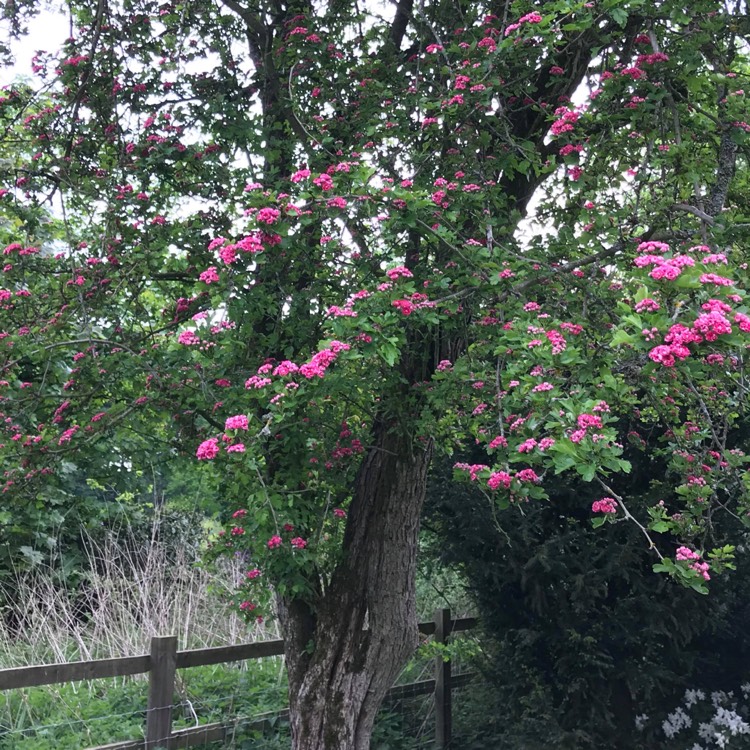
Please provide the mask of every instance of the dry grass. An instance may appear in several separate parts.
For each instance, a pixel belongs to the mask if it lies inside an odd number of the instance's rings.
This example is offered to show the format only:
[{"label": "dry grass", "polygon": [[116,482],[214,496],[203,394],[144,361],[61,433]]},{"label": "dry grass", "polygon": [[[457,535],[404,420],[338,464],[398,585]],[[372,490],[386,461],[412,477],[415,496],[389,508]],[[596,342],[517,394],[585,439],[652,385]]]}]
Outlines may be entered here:
[{"label": "dry grass", "polygon": [[19,572],[0,591],[0,599],[10,603],[8,617],[0,618],[0,668],[24,665],[127,656],[148,653],[150,637],[157,635],[177,635],[180,648],[198,648],[278,637],[275,631],[269,632],[266,626],[254,626],[252,630],[230,610],[221,594],[229,592],[243,571],[238,564],[215,573],[199,566],[199,554],[192,544],[166,544],[160,540],[158,516],[149,539],[140,541],[137,545],[123,543],[122,534],[108,533],[97,539],[86,537],[83,546],[90,571],[83,585],[75,591],[60,583],[60,575],[51,568],[38,567],[30,572]]}]

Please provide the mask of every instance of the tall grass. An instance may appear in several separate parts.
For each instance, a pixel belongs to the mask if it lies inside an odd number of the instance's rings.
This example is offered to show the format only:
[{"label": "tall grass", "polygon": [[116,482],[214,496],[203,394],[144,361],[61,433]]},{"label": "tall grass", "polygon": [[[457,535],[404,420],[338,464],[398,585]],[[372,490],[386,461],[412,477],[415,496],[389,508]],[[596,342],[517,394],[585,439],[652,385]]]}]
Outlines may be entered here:
[{"label": "tall grass", "polygon": [[4,617],[0,618],[0,668],[7,667],[135,655],[149,652],[149,638],[158,635],[176,635],[181,649],[197,648],[278,637],[275,631],[257,624],[251,631],[229,606],[227,597],[244,571],[240,562],[228,563],[218,573],[199,566],[200,546],[193,541],[164,541],[160,526],[165,521],[156,514],[150,533],[137,540],[128,530],[105,531],[95,536],[84,532],[82,543],[85,573],[81,582],[75,587],[68,586],[54,565],[16,572],[0,586],[0,598],[5,604]]},{"label": "tall grass", "polygon": [[[148,654],[151,636],[176,635],[180,649],[193,649],[279,637],[273,626],[254,624],[250,630],[228,604],[228,597],[246,570],[240,560],[227,562],[221,570],[210,570],[199,565],[203,539],[176,539],[168,519],[155,515],[151,528],[138,534],[129,527],[82,535],[83,572],[76,570],[75,585],[66,583],[59,562],[14,573],[0,585],[0,596],[4,609],[0,618],[0,668]],[[0,692],[0,750],[72,750],[142,736],[147,691],[146,674],[133,677],[105,679]],[[277,708],[285,702],[285,676],[283,659],[275,658],[181,670],[177,675],[175,726],[188,725]]]}]

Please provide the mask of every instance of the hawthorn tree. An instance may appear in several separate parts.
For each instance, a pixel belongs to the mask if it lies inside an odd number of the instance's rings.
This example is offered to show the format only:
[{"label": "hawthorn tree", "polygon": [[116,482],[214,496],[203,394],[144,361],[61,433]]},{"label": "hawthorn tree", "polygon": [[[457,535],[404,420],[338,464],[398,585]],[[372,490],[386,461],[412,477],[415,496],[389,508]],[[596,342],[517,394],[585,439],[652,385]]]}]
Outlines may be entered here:
[{"label": "hawthorn tree", "polygon": [[[189,452],[221,476],[229,526],[212,552],[244,555],[249,569],[236,605],[251,617],[264,616],[272,594],[286,640],[293,748],[366,749],[380,700],[416,644],[414,573],[420,514],[432,455],[476,442],[487,450],[486,464],[457,464],[456,477],[477,482],[497,509],[545,500],[545,487],[564,471],[598,487],[593,523],[636,523],[659,569],[701,592],[712,574],[731,564],[731,538],[708,550],[715,513],[748,517],[746,461],[736,430],[747,404],[744,359],[750,320],[744,298],[747,124],[743,119],[748,22],[741,2],[643,3],[638,0],[396,3],[386,6],[277,0],[168,3],[69,0],[72,33],[63,50],[37,53],[32,68],[41,83],[10,86],[1,98],[4,262],[2,287],[3,489],[8,524],[45,505],[45,489],[63,462],[84,456],[92,472],[130,465],[132,451]],[[659,444],[667,467],[649,496],[629,497],[622,442],[641,433]],[[5,6],[19,34],[34,4]],[[638,422],[627,436],[619,430],[624,414]]]}]

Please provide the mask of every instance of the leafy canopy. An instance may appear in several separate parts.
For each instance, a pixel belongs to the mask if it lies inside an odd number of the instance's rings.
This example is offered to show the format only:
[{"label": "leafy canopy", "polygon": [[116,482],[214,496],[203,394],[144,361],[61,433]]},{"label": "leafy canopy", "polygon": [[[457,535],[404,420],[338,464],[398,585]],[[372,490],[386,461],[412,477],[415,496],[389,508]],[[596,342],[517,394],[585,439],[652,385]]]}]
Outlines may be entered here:
[{"label": "leafy canopy", "polygon": [[[750,318],[746,302],[747,146],[744,97],[747,23],[738,6],[628,0],[491,4],[398,5],[393,18],[345,4],[139,3],[70,4],[76,30],[63,51],[37,54],[33,67],[43,86],[9,86],[0,99],[3,269],[1,351],[5,538],[33,504],[43,509],[52,476],[69,457],[84,457],[92,475],[125,466],[144,453],[195,454],[221,476],[223,505],[234,514],[216,550],[247,555],[249,578],[238,605],[255,616],[264,611],[263,586],[312,601],[337,560],[356,472],[383,424],[393,434],[394,450],[418,451],[433,442],[447,454],[475,442],[487,449],[485,463],[456,465],[456,476],[478,483],[498,509],[541,501],[562,473],[598,487],[593,523],[635,522],[662,570],[702,592],[711,574],[731,564],[731,540],[711,541],[712,518],[717,511],[748,518],[746,457],[737,431],[747,409],[744,361]],[[631,496],[622,444],[647,437],[666,465],[647,490]]]}]

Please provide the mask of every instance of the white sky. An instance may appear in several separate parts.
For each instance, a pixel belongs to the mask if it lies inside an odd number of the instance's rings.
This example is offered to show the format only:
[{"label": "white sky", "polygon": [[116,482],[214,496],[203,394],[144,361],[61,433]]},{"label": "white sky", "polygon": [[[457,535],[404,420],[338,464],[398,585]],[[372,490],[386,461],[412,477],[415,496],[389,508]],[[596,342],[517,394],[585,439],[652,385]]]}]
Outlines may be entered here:
[{"label": "white sky", "polygon": [[36,52],[41,50],[53,52],[59,49],[64,41],[68,38],[70,31],[68,18],[60,11],[56,12],[50,9],[42,11],[29,25],[29,33],[12,44],[12,49],[15,60],[15,66],[0,68],[0,86],[6,86],[19,77],[38,81],[31,73],[31,61]]}]

